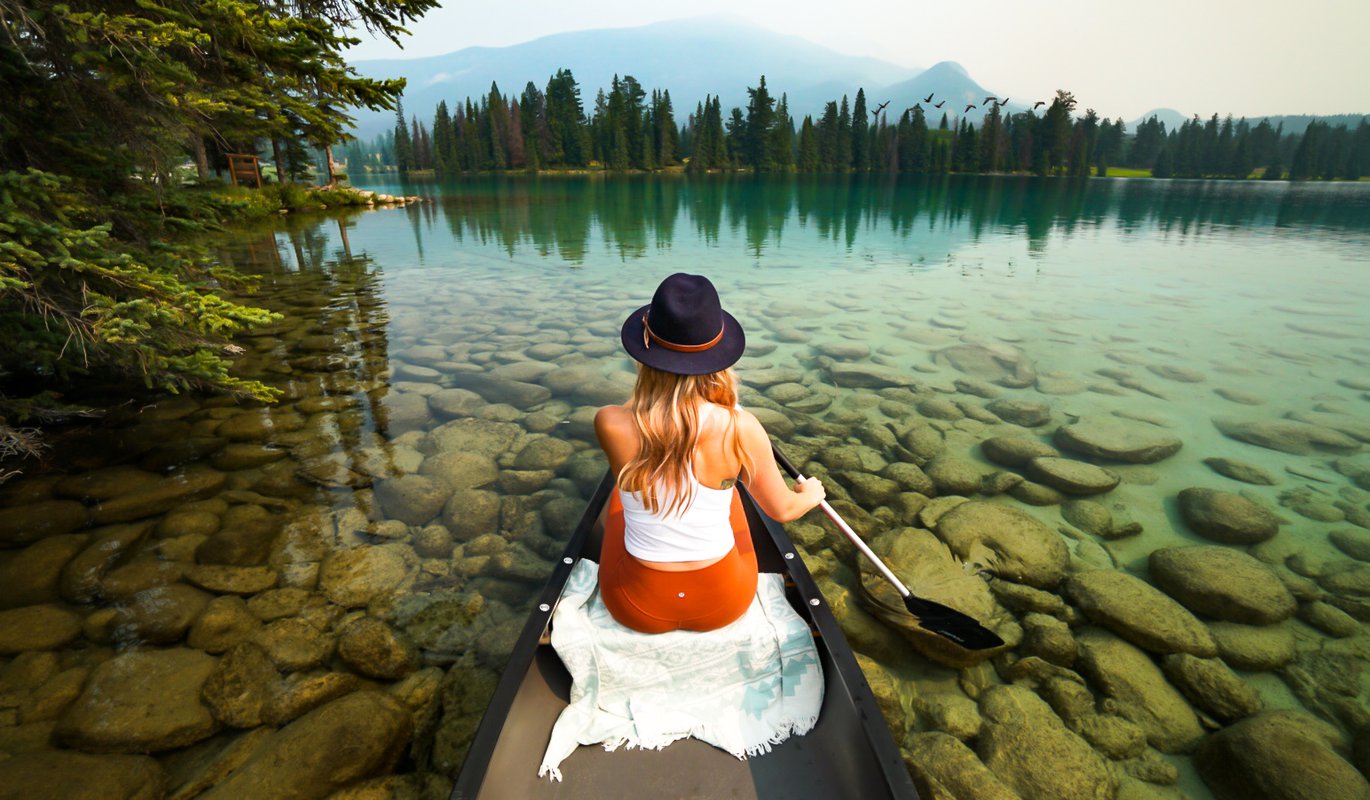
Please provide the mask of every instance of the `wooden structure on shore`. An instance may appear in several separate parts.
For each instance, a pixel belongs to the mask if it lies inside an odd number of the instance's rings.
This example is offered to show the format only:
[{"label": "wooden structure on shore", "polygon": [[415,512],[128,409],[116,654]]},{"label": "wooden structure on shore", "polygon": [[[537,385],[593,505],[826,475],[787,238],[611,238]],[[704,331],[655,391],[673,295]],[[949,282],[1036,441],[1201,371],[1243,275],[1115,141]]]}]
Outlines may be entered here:
[{"label": "wooden structure on shore", "polygon": [[251,154],[227,153],[226,156],[228,160],[230,177],[234,186],[245,185],[250,185],[260,189],[262,184],[261,174],[258,155]]}]

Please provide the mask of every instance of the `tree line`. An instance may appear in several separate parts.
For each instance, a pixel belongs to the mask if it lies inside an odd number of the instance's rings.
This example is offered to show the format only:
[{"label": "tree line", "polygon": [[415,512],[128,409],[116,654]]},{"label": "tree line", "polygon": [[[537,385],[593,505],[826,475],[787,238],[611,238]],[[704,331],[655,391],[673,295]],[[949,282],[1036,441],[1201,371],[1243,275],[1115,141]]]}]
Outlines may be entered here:
[{"label": "tree line", "polygon": [[920,104],[893,114],[871,112],[863,89],[826,103],[821,115],[795,121],[784,93],[777,100],[762,78],[747,90],[747,104],[724,113],[718,96],[706,96],[678,127],[669,91],[653,90],[649,96],[633,76],[614,77],[607,92],[600,88],[591,109],[584,109],[572,71],[561,69],[541,91],[530,81],[520,96],[504,95],[493,82],[488,94],[456,104],[455,112],[442,100],[429,123],[398,110],[394,128],[369,143],[353,142],[346,151],[350,167],[452,173],[554,169],[659,170],[683,165],[688,173],[722,170],[939,174],[1000,172],[1079,176],[1106,175],[1110,166],[1149,170],[1154,177],[1246,178],[1259,169],[1266,178],[1355,180],[1370,171],[1370,125],[1363,119],[1355,130],[1314,121],[1303,134],[1284,134],[1282,126],[1213,117],[1205,123],[1196,118],[1169,132],[1154,116],[1129,135],[1124,120],[1102,118],[1091,108],[1077,115],[1077,102],[1072,93],[1059,90],[1040,116],[1032,109],[1008,114],[994,103],[978,123],[944,114],[934,124]]}]

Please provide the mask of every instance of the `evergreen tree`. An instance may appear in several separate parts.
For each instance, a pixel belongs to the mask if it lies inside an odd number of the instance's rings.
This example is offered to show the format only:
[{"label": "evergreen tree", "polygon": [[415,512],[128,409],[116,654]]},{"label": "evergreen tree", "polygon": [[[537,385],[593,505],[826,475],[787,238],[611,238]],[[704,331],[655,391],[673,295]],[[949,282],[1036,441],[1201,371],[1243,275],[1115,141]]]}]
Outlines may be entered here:
[{"label": "evergreen tree", "polygon": [[799,135],[798,148],[797,169],[801,172],[818,172],[821,163],[819,149],[818,136],[811,116],[806,115],[803,121]]},{"label": "evergreen tree", "polygon": [[432,135],[432,152],[433,168],[439,173],[449,172],[448,157],[451,150],[452,126],[451,116],[446,101],[439,101],[435,114]]},{"label": "evergreen tree", "polygon": [[839,168],[839,147],[838,143],[839,133],[839,116],[838,107],[836,101],[830,101],[826,106],[817,128],[818,135],[819,169],[823,171],[832,171]]},{"label": "evergreen tree", "polygon": [[870,146],[868,134],[869,130],[867,119],[868,114],[864,89],[858,88],[851,120],[851,142],[852,164],[853,168],[862,172],[867,171],[871,168]]},{"label": "evergreen tree", "polygon": [[774,168],[782,170],[789,170],[794,164],[795,159],[794,148],[794,124],[788,110],[787,96],[782,93],[782,97],[776,108],[775,120],[772,130],[772,139],[770,151]]},{"label": "evergreen tree", "polygon": [[758,87],[747,87],[749,99],[745,123],[741,132],[742,156],[738,163],[753,167],[757,172],[770,171],[774,166],[771,150],[775,120],[774,102],[767,89],[764,75],[761,75]]},{"label": "evergreen tree", "polygon": [[395,148],[396,168],[402,173],[414,168],[414,152],[408,124],[405,119],[401,100],[396,100]]},{"label": "evergreen tree", "polygon": [[1152,177],[1159,178],[1170,178],[1172,175],[1172,161],[1169,148],[1163,146],[1155,158],[1151,171]]},{"label": "evergreen tree", "polygon": [[836,134],[837,139],[836,168],[841,171],[846,171],[851,168],[852,156],[851,118],[847,96],[843,95],[838,116]]}]

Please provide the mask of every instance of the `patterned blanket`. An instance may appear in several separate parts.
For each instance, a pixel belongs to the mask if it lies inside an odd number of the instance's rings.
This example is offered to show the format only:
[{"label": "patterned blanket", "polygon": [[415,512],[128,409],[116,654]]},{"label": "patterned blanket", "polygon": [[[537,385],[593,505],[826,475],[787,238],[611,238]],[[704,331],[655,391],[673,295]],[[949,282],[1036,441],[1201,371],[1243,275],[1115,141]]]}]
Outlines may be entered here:
[{"label": "patterned blanket", "polygon": [[807,733],[817,721],[823,698],[823,679],[817,651],[808,626],[786,601],[781,574],[761,573],[756,597],[744,616],[721,629],[707,632],[679,631],[647,635],[622,626],[611,617],[597,593],[598,563],[582,559],[575,565],[553,616],[551,643],[573,678],[569,702],[554,726],[538,775],[561,780],[560,763],[580,745],[601,744],[609,751],[621,746],[660,749],[688,735],[717,746],[740,759],[765,753],[790,736]]}]

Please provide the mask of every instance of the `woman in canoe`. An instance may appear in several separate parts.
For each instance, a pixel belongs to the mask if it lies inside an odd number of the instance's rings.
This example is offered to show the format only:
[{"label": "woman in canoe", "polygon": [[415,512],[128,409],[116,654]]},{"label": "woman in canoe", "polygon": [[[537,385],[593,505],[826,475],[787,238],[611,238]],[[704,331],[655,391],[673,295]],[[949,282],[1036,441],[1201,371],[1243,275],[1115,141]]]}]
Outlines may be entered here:
[{"label": "woman in canoe", "polygon": [[757,589],[757,564],[741,502],[733,486],[740,480],[765,512],[780,522],[797,519],[826,497],[821,482],[811,477],[789,488],[778,471],[767,434],[755,416],[737,406],[737,378],[731,367],[743,353],[746,338],[736,319],[722,309],[715,287],[705,277],[678,273],[662,281],[650,304],[631,313],[621,329],[624,348],[640,365],[632,397],[625,405],[600,408],[594,429],[619,485],[610,502],[599,571],[600,591],[605,607],[622,625],[649,634],[681,629],[704,631],[722,627],[743,616]]}]

